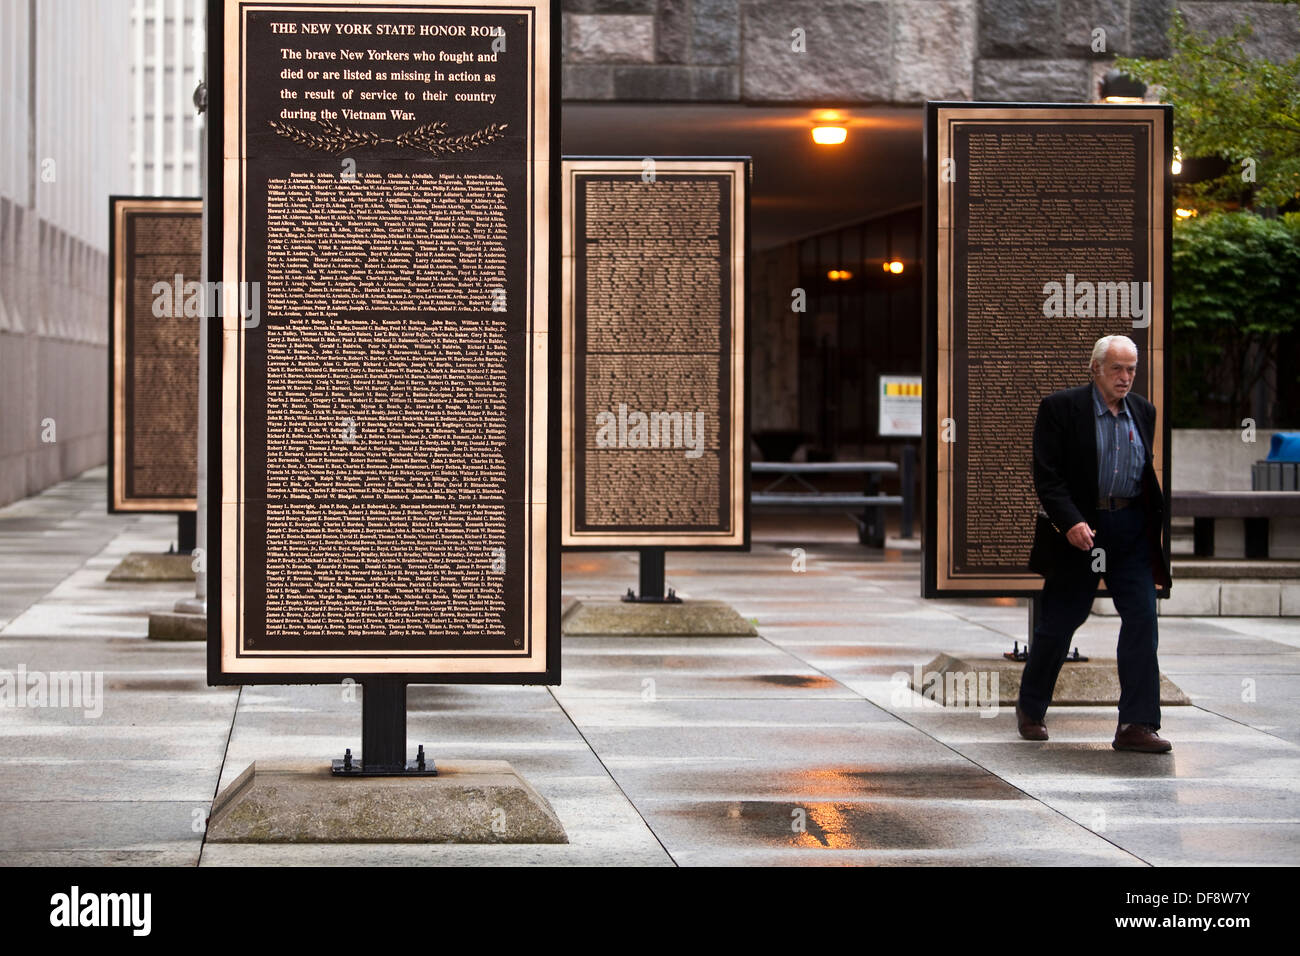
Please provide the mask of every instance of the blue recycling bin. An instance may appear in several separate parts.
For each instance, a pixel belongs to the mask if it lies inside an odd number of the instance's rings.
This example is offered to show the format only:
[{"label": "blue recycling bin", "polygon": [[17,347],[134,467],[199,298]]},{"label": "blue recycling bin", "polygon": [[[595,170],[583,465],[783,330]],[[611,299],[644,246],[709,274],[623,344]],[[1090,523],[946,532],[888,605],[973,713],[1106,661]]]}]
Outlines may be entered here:
[{"label": "blue recycling bin", "polygon": [[1266,460],[1271,462],[1275,461],[1282,462],[1300,463],[1300,433],[1277,433],[1272,436],[1271,441],[1270,451]]},{"label": "blue recycling bin", "polygon": [[1268,458],[1256,462],[1252,467],[1251,480],[1252,490],[1261,491],[1300,491],[1300,433],[1275,433],[1271,439]]}]

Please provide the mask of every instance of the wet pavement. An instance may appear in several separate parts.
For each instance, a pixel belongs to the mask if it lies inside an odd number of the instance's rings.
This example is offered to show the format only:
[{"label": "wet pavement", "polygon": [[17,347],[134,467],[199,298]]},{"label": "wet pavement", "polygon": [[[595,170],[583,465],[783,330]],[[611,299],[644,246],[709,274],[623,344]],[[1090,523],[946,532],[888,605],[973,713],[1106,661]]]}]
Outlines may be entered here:
[{"label": "wet pavement", "polygon": [[[963,865],[1247,865],[1300,863],[1300,620],[1280,618],[1161,618],[1161,668],[1194,702],[1164,709],[1162,734],[1175,743],[1172,755],[1115,753],[1115,708],[1069,707],[1049,710],[1050,742],[1020,741],[1010,709],[943,709],[906,689],[904,680],[940,653],[998,656],[1026,633],[1026,609],[1017,601],[922,601],[916,550],[859,547],[850,520],[839,516],[758,516],[751,554],[668,552],[667,580],[683,598],[725,600],[758,625],[759,637],[675,638],[589,637],[564,639],[561,687],[418,686],[408,692],[408,742],[439,759],[507,759],[552,804],[570,836],[568,846],[251,846],[204,844],[202,823],[217,791],[256,759],[329,759],[360,742],[360,691],[340,686],[208,688],[203,645],[148,642],[147,615],[193,593],[185,583],[108,583],[104,577],[128,551],[164,551],[175,537],[175,518],[104,514],[102,468],[0,510],[0,670],[103,672],[102,714],[66,707],[0,707],[0,864],[256,864]],[[613,598],[637,583],[635,554],[577,553],[563,556],[565,598]],[[1113,656],[1118,619],[1095,616],[1079,631],[1077,646],[1086,655]]]}]

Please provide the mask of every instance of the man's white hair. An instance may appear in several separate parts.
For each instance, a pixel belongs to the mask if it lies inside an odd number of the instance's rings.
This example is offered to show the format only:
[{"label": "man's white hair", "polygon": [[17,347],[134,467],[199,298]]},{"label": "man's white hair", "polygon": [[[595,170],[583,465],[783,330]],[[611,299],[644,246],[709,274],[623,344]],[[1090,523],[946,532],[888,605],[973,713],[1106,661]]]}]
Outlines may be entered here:
[{"label": "man's white hair", "polygon": [[1092,351],[1089,368],[1093,372],[1104,363],[1107,354],[1115,345],[1126,346],[1132,349],[1134,356],[1138,355],[1137,345],[1128,337],[1124,335],[1107,335],[1097,340]]}]

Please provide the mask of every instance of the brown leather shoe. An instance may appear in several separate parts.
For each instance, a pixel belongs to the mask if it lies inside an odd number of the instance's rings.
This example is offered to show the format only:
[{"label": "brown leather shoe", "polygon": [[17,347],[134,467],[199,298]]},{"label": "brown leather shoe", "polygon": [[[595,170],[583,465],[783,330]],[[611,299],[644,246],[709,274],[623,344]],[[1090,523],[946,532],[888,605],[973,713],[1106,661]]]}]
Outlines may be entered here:
[{"label": "brown leather shoe", "polygon": [[1169,741],[1159,737],[1154,728],[1149,725],[1141,724],[1130,724],[1124,730],[1118,728],[1112,744],[1113,748],[1118,751],[1124,750],[1151,753],[1164,753],[1172,750],[1172,745]]},{"label": "brown leather shoe", "polygon": [[1043,721],[1032,721],[1023,714],[1017,701],[1015,709],[1018,730],[1021,737],[1027,740],[1044,741],[1049,739],[1047,729]]}]

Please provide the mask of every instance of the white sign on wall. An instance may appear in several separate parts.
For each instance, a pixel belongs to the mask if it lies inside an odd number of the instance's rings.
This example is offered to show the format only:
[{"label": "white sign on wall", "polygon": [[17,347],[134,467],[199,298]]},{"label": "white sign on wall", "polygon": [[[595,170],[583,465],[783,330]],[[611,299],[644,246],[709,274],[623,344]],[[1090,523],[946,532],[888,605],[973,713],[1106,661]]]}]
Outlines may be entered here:
[{"label": "white sign on wall", "polygon": [[881,375],[879,379],[879,435],[883,437],[896,436],[919,437],[922,433],[922,380],[920,376],[891,376]]}]

